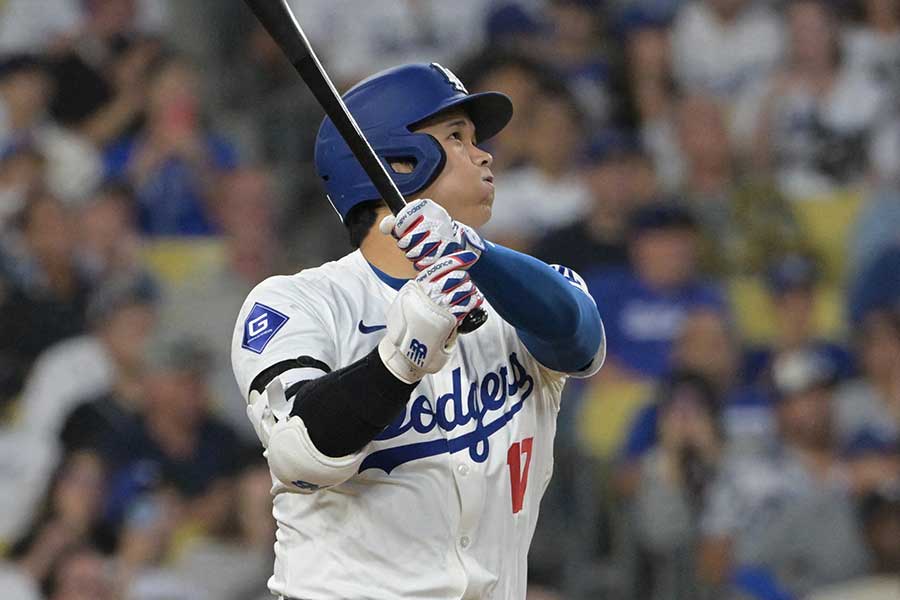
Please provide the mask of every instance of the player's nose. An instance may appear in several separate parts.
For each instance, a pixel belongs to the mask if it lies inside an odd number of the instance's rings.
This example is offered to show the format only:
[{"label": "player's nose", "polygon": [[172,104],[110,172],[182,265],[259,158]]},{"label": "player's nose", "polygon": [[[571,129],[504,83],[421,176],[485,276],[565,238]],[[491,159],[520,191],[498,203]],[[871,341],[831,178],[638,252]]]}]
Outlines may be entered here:
[{"label": "player's nose", "polygon": [[490,167],[493,162],[493,156],[488,152],[478,147],[473,145],[472,159],[474,163],[481,167]]}]

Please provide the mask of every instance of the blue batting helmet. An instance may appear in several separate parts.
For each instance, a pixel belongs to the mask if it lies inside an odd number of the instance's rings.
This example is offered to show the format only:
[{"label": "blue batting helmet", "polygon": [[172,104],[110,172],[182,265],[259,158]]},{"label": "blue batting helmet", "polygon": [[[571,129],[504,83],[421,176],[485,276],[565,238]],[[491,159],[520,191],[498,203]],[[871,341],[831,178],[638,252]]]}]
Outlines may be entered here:
[{"label": "blue batting helmet", "polygon": [[[372,76],[356,85],[342,97],[346,105],[403,195],[412,195],[426,187],[437,178],[444,166],[446,157],[440,143],[430,135],[411,132],[412,127],[442,111],[455,107],[462,107],[473,121],[479,143],[489,139],[505,127],[512,115],[512,103],[506,95],[496,92],[470,94],[459,80],[451,71],[436,63],[406,65],[389,69]],[[329,199],[343,221],[353,207],[363,202],[379,199],[379,194],[330,119],[326,117],[318,132],[315,149],[315,162],[317,173],[323,180]],[[396,173],[389,166],[392,161],[411,162],[414,166],[410,173]]]}]

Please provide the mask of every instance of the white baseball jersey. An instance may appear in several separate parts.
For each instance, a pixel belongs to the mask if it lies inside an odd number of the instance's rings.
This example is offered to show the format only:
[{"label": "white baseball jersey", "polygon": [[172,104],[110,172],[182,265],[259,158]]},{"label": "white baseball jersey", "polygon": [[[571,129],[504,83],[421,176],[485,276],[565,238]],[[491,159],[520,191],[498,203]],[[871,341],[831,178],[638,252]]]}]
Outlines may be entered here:
[{"label": "white baseball jersey", "polygon": [[[459,337],[455,354],[440,373],[426,376],[414,390],[402,414],[360,452],[365,455],[355,475],[342,484],[310,493],[305,482],[280,482],[273,475],[273,513],[278,525],[274,574],[268,583],[272,592],[290,598],[309,600],[331,598],[524,599],[528,550],[536,524],[540,500],[553,472],[553,444],[560,397],[567,375],[544,368],[529,353],[513,328],[485,303],[489,318],[479,330]],[[233,367],[245,398],[256,375],[277,363],[306,355],[333,370],[349,365],[374,350],[384,333],[385,315],[400,282],[377,272],[357,250],[337,261],[293,275],[268,278],[251,292],[238,316],[232,344]],[[283,385],[323,375],[320,368],[304,368],[282,374]],[[602,349],[583,377],[600,369]],[[585,289],[577,276],[563,268],[573,285]],[[260,418],[250,409],[251,420]]]}]

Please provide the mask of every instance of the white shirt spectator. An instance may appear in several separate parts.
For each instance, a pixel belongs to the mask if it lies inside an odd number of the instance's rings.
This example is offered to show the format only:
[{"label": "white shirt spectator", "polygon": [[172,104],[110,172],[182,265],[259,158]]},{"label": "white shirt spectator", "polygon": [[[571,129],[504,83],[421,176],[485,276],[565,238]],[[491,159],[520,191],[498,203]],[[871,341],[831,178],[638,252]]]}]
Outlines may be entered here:
[{"label": "white shirt spectator", "polygon": [[[42,502],[51,476],[59,459],[59,447],[55,442],[37,438],[26,433],[2,429],[0,433],[0,545],[13,543],[25,534]],[[11,588],[6,587],[8,581],[14,580],[14,574],[6,572],[0,566],[0,587],[4,600],[15,598],[31,598],[24,591],[22,597],[11,593]]]},{"label": "white shirt spectator", "polygon": [[20,401],[21,410],[20,429],[37,439],[56,440],[69,413],[82,402],[90,400],[111,388],[114,380],[114,366],[108,353],[102,344],[93,336],[80,336],[56,343],[39,356],[28,377]]},{"label": "white shirt spectator", "polygon": [[[788,448],[777,446],[764,453],[729,452],[710,491],[701,521],[703,536],[732,539],[735,565],[759,565],[776,570],[775,574],[788,588],[801,593],[817,587],[861,574],[865,566],[866,556],[856,519],[855,505],[840,472],[836,469],[824,480],[815,479],[795,452]],[[781,568],[802,564],[804,568],[794,570]]]},{"label": "white shirt spectator", "polygon": [[351,83],[386,68],[409,62],[440,62],[450,67],[482,43],[484,35],[484,21],[492,4],[492,0],[466,0],[462,2],[450,2],[446,0],[367,0],[290,0],[289,4],[314,45],[327,71],[337,82]]},{"label": "white shirt spectator", "polygon": [[796,200],[825,195],[860,184],[870,169],[869,159],[877,152],[875,145],[881,128],[885,123],[888,98],[883,88],[865,74],[843,68],[825,98],[817,98],[812,91],[797,83],[787,85],[773,100],[768,122],[770,143],[774,158],[777,182],[783,193]]},{"label": "white shirt spectator", "polygon": [[[46,159],[46,169],[45,182],[52,194],[67,202],[78,202],[84,200],[97,189],[103,178],[103,163],[97,149],[84,138],[46,119],[34,126],[30,132],[38,149]],[[0,149],[17,140],[10,128],[6,108],[0,99]]]},{"label": "white shirt spectator", "polygon": [[487,238],[498,237],[532,240],[550,229],[558,228],[573,222],[585,213],[589,203],[589,192],[579,178],[571,174],[555,180],[551,179],[537,168],[528,166],[505,172],[499,178],[490,222],[482,228]]},{"label": "white shirt spectator", "polygon": [[784,34],[778,17],[769,9],[747,0],[746,5],[730,24],[723,22],[706,2],[698,1],[685,5],[678,14],[672,31],[672,56],[674,75],[678,83],[693,92],[710,93],[722,100],[733,101],[750,86],[767,78],[778,64],[784,48]]}]

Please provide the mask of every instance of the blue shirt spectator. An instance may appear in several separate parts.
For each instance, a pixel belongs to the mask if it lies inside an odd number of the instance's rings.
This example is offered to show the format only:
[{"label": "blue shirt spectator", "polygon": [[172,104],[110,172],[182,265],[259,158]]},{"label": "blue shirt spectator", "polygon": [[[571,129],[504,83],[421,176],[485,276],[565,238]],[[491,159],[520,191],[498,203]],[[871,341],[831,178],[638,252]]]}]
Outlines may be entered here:
[{"label": "blue shirt spectator", "polygon": [[725,308],[724,298],[715,286],[699,281],[689,281],[675,288],[667,289],[657,289],[635,273],[625,269],[603,273],[586,281],[601,310],[608,339],[608,355],[639,375],[654,378],[662,376],[669,369],[669,355],[673,341],[685,316],[693,309],[700,307],[710,307],[721,310]]},{"label": "blue shirt spectator", "polygon": [[771,366],[778,355],[784,351],[801,348],[828,362],[838,381],[855,375],[855,362],[851,353],[841,345],[818,337],[815,319],[818,287],[821,277],[818,265],[814,258],[806,254],[789,253],[776,260],[768,267],[767,284],[772,307],[771,317],[776,325],[776,337],[770,344],[751,348],[745,353],[744,374],[747,384],[767,383]]},{"label": "blue shirt spectator", "polygon": [[[631,424],[620,457],[626,460],[633,460],[642,456],[656,445],[658,438],[657,434],[659,414],[659,406],[655,403],[651,403],[639,410]],[[724,400],[723,413],[722,417],[724,429],[729,433],[729,424],[732,419],[736,421],[745,417],[743,410],[748,408],[767,409],[770,402],[769,397],[759,387],[743,386],[729,393]]]},{"label": "blue shirt spectator", "polygon": [[643,207],[634,214],[629,229],[629,252],[632,268],[598,272],[584,277],[603,315],[608,341],[608,358],[617,365],[643,378],[659,378],[669,370],[669,356],[673,342],[686,315],[693,309],[704,307],[725,311],[724,297],[717,288],[701,280],[697,271],[697,226],[693,216],[685,209],[673,203],[659,203]]},{"label": "blue shirt spectator", "polygon": [[[210,216],[205,195],[203,176],[189,160],[176,155],[171,155],[162,160],[157,166],[136,188],[139,224],[142,232],[148,235],[207,235],[216,233],[217,228]],[[127,179],[141,148],[141,139],[130,138],[113,145],[105,154],[107,179],[118,180]],[[222,138],[214,135],[205,135],[202,140],[202,149],[213,171],[230,171],[237,167],[237,153],[233,146]]]},{"label": "blue shirt spectator", "polygon": [[185,235],[208,235],[218,232],[210,204],[216,195],[216,187],[219,177],[237,166],[237,154],[233,146],[204,125],[200,100],[198,76],[192,67],[174,58],[161,66],[151,81],[147,109],[146,127],[138,136],[125,139],[110,146],[105,154],[107,179],[126,181],[135,189],[138,206],[138,221],[144,234],[162,236]]}]

